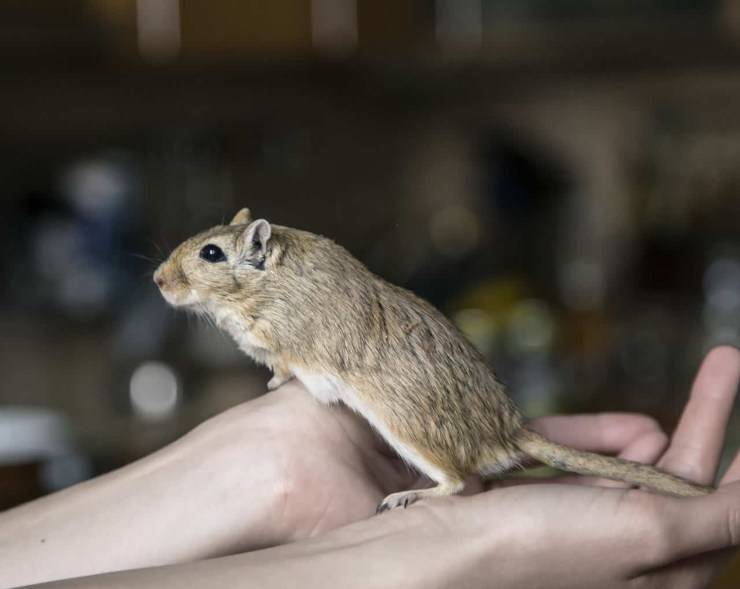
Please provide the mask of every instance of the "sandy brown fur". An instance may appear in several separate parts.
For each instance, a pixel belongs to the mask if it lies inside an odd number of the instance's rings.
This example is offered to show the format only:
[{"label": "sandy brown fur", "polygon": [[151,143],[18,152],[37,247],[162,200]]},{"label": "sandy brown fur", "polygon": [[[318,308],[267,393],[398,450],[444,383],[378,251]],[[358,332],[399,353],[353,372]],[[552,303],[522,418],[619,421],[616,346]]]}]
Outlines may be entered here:
[{"label": "sandy brown fur", "polygon": [[[426,495],[459,492],[466,474],[506,471],[528,456],[556,467],[650,486],[660,491],[689,495],[706,491],[646,466],[580,452],[553,444],[525,429],[523,418],[479,353],[444,315],[419,297],[374,275],[343,248],[328,239],[296,229],[271,225],[269,238],[264,245],[264,269],[256,269],[257,250],[250,241],[256,228],[247,210],[239,212],[233,225],[215,227],[182,243],[154,275],[169,301],[208,314],[231,334],[246,353],[275,370],[272,386],[289,377],[291,371],[330,375],[351,387],[364,407],[371,408],[391,438],[411,448],[444,476],[437,476],[440,486]],[[229,263],[209,264],[196,256],[205,243],[216,243],[228,254]],[[409,503],[425,492],[399,493],[386,507]]]}]

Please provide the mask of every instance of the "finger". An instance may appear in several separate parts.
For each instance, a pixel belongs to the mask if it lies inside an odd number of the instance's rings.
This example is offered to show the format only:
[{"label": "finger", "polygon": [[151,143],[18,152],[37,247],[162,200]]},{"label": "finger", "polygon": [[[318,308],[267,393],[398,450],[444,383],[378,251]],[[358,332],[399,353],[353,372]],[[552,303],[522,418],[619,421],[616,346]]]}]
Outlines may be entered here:
[{"label": "finger", "polygon": [[[626,447],[623,451],[619,453],[618,457],[623,459],[646,464],[654,464],[658,460],[665,450],[668,444],[668,438],[666,434],[659,430],[657,431],[648,431],[639,436]],[[589,478],[581,477],[585,479],[582,484],[589,484],[610,487],[627,487],[631,486],[621,481],[599,478]]]},{"label": "finger", "polygon": [[638,438],[650,432],[662,432],[661,428],[654,419],[640,414],[630,413],[601,413],[592,415],[550,416],[536,419],[529,423],[530,427],[550,440],[578,449],[602,453],[616,454],[623,451]]},{"label": "finger", "polygon": [[721,481],[721,486],[739,481],[740,481],[740,451],[735,457],[727,471],[723,477]]},{"label": "finger", "polygon": [[[653,465],[664,451],[668,441],[667,437],[655,420],[642,414],[622,413],[603,413],[594,415],[556,416],[545,417],[533,421],[530,426],[554,441],[580,449],[603,453],[616,454],[622,458]],[[547,481],[534,478],[534,482],[557,482],[563,484],[579,484],[617,487],[626,486],[620,482],[599,478],[573,475]]]},{"label": "finger", "polygon": [[702,484],[710,484],[714,478],[724,440],[724,434],[734,401],[740,376],[740,351],[727,345],[712,349],[707,355],[700,368],[691,390],[691,395],[666,453],[659,463],[660,467],[670,472]]},{"label": "finger", "polygon": [[668,437],[663,431],[647,431],[639,436],[628,445],[618,456],[623,459],[648,464],[655,464],[665,451],[668,444]]},{"label": "finger", "polygon": [[733,483],[724,486],[712,493],[702,497],[687,499],[673,499],[665,502],[661,515],[665,524],[663,531],[665,550],[665,564],[675,562],[681,559],[695,556],[699,554],[736,547],[740,544],[740,483]]}]

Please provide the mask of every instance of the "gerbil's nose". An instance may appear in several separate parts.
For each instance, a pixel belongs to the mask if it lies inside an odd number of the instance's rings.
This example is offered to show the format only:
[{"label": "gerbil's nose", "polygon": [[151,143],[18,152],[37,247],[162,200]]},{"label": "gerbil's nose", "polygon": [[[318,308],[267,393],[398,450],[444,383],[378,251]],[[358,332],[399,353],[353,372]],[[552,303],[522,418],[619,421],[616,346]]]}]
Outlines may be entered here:
[{"label": "gerbil's nose", "polygon": [[164,287],[165,281],[162,275],[161,269],[157,269],[153,275],[153,279],[156,285],[160,288]]}]

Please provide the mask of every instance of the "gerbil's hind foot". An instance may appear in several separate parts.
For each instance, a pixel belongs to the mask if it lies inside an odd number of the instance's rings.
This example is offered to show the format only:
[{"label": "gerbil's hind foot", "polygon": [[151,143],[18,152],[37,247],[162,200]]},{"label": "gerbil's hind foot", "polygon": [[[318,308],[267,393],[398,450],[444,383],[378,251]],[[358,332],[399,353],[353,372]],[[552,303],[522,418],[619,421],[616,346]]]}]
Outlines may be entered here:
[{"label": "gerbil's hind foot", "polygon": [[463,490],[464,486],[464,482],[460,481],[456,481],[437,485],[438,486],[427,489],[406,491],[394,493],[386,497],[378,506],[375,513],[378,514],[400,507],[405,508],[421,499],[453,495]]},{"label": "gerbil's hind foot", "polygon": [[376,514],[378,514],[400,507],[405,508],[417,501],[419,498],[417,491],[407,491],[403,492],[394,493],[386,497],[382,502],[377,505]]}]

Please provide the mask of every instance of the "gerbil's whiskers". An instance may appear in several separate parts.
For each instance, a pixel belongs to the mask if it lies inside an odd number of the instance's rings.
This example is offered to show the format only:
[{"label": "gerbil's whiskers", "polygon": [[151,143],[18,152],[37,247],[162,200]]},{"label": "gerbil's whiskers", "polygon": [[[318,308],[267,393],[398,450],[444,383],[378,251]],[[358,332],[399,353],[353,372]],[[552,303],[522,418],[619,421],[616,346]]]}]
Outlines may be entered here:
[{"label": "gerbil's whiskers", "polygon": [[152,257],[139,253],[128,252],[125,254],[131,257],[136,258],[151,263],[153,268],[157,266],[164,260],[157,258]]},{"label": "gerbil's whiskers", "polygon": [[156,251],[160,259],[160,261],[163,261],[167,256],[163,251],[161,247],[152,239],[149,239],[149,242],[153,247]]},{"label": "gerbil's whiskers", "polygon": [[146,270],[148,271],[143,271],[138,274],[137,277],[138,280],[141,281],[151,277],[152,273],[151,270]]}]

